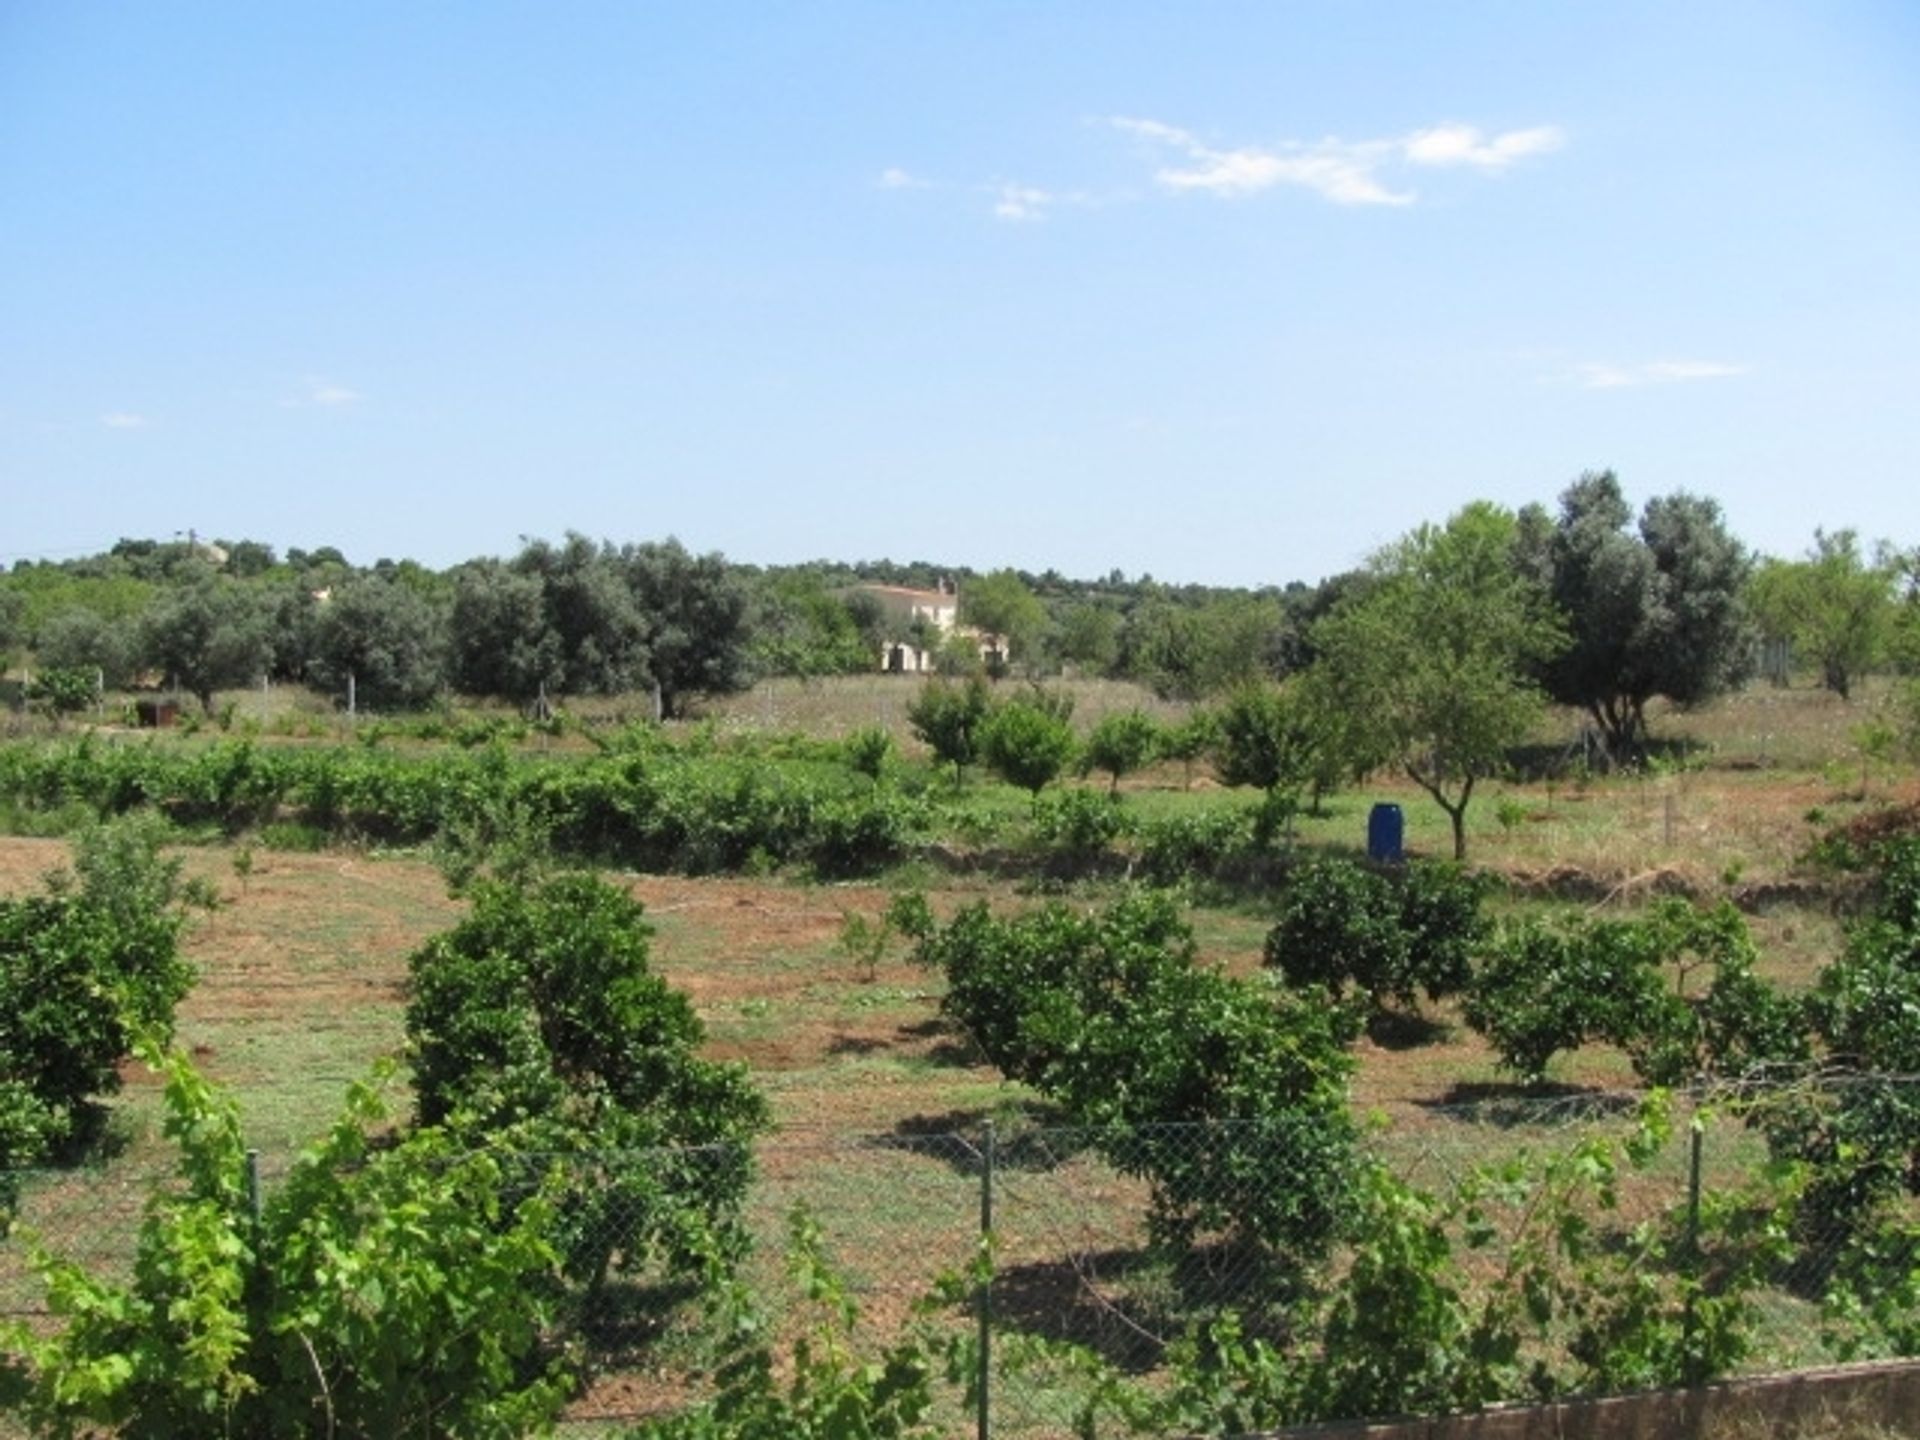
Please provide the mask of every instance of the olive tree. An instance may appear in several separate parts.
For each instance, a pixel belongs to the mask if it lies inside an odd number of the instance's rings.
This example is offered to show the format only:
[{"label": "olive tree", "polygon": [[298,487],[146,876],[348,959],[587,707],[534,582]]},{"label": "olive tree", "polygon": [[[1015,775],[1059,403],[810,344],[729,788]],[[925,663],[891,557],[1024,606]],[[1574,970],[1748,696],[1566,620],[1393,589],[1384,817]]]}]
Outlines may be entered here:
[{"label": "olive tree", "polygon": [[267,669],[273,657],[273,618],[257,591],[202,570],[192,579],[158,598],[142,618],[139,649],[144,661],[200,700],[203,710],[211,715],[216,690],[253,684]]},{"label": "olive tree", "polygon": [[351,686],[357,703],[373,708],[405,708],[421,706],[443,687],[445,672],[445,617],[439,606],[404,583],[366,576],[344,585],[318,608],[308,672],[314,683],[338,693]]},{"label": "olive tree", "polygon": [[74,606],[53,613],[41,626],[34,645],[36,662],[42,669],[84,672],[90,682],[97,671],[104,686],[123,687],[134,672],[135,626],[110,620],[89,608]]},{"label": "olive tree", "polygon": [[542,576],[487,559],[464,564],[455,574],[449,629],[449,677],[454,688],[464,694],[497,696],[518,701],[531,700],[547,685],[559,690],[563,679],[561,641],[545,614],[545,585]]},{"label": "olive tree", "polygon": [[1751,636],[1743,596],[1752,561],[1746,549],[1728,533],[1716,502],[1683,493],[1653,499],[1643,508],[1637,534],[1627,530],[1632,514],[1612,471],[1585,473],[1562,494],[1559,519],[1548,526],[1537,507],[1523,518],[1517,550],[1522,569],[1545,584],[1560,613],[1569,642],[1539,665],[1540,677],[1552,699],[1587,711],[1613,757],[1626,757],[1643,741],[1646,731],[1645,706],[1657,694],[1683,706],[1702,703],[1744,679],[1751,659]]},{"label": "olive tree", "polygon": [[691,696],[730,694],[748,688],[752,678],[749,662],[749,596],[718,552],[696,556],[672,539],[624,548],[620,560],[640,618],[647,659],[645,673],[658,690],[662,717],[680,716]]},{"label": "olive tree", "polygon": [[529,543],[511,565],[514,572],[539,582],[539,612],[550,642],[542,637],[533,644],[551,647],[551,659],[540,678],[558,692],[570,694],[620,694],[638,686],[647,670],[647,623],[622,570],[620,556],[610,545],[597,545],[580,534],[569,534],[559,547],[538,539]]}]

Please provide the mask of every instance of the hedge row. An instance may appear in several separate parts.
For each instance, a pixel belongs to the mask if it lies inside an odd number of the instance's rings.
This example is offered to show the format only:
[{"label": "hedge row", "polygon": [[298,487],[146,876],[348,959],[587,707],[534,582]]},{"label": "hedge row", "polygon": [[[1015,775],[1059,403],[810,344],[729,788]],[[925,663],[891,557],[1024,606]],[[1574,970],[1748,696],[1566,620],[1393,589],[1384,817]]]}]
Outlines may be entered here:
[{"label": "hedge row", "polygon": [[553,849],[614,865],[704,873],[799,863],[833,875],[868,870],[898,860],[929,825],[926,801],[829,763],[685,754],[664,748],[580,759],[513,756],[500,748],[411,756],[359,747],[278,747],[241,740],[198,747],[156,742],[121,746],[87,738],[70,745],[0,747],[0,800],[39,810],[79,805],[108,816],[151,806],[181,823],[215,823],[235,831],[271,822],[298,822],[336,835],[410,844],[509,822],[535,827]]}]

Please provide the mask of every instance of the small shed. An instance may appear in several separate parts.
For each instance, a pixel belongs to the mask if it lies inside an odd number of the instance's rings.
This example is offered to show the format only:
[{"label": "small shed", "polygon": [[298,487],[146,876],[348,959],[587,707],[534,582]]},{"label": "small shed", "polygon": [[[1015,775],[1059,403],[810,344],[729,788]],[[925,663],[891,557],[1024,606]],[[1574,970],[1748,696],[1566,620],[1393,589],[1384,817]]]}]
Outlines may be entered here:
[{"label": "small shed", "polygon": [[143,698],[136,701],[135,710],[137,723],[140,728],[172,728],[178,719],[179,707],[175,700],[168,698]]}]

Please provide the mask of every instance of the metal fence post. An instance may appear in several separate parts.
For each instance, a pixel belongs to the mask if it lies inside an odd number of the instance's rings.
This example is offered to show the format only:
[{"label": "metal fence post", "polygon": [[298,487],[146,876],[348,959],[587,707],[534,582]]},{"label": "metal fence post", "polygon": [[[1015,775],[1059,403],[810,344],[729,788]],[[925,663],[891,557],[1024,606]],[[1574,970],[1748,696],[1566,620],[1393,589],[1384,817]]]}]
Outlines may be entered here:
[{"label": "metal fence post", "polygon": [[[990,1414],[992,1321],[992,1275],[990,1269],[983,1268],[980,1274],[978,1300],[978,1364],[977,1385],[978,1395],[977,1440],[990,1440],[991,1431]],[[984,1257],[991,1254],[986,1249],[992,1233],[996,1151],[996,1138],[994,1124],[990,1120],[985,1123],[982,1145],[982,1181],[980,1199],[980,1234]]]},{"label": "metal fence post", "polygon": [[1689,1187],[1685,1243],[1685,1268],[1686,1284],[1682,1321],[1687,1384],[1698,1384],[1701,1378],[1701,1366],[1696,1350],[1695,1300],[1702,1269],[1700,1262],[1700,1221],[1703,1157],[1704,1127],[1697,1112],[1690,1121]]},{"label": "metal fence post", "polygon": [[260,1151],[250,1148],[245,1153],[245,1177],[250,1219],[256,1242],[262,1218],[262,1196],[259,1165]]}]

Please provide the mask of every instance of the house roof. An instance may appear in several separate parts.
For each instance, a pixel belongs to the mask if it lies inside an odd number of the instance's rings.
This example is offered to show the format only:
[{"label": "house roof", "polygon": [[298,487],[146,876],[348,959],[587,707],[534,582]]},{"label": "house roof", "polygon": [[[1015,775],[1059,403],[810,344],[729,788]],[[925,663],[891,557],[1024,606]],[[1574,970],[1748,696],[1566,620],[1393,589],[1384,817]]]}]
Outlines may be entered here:
[{"label": "house roof", "polygon": [[934,605],[956,603],[957,595],[951,592],[881,584],[862,584],[855,587],[857,590],[909,602]]}]

